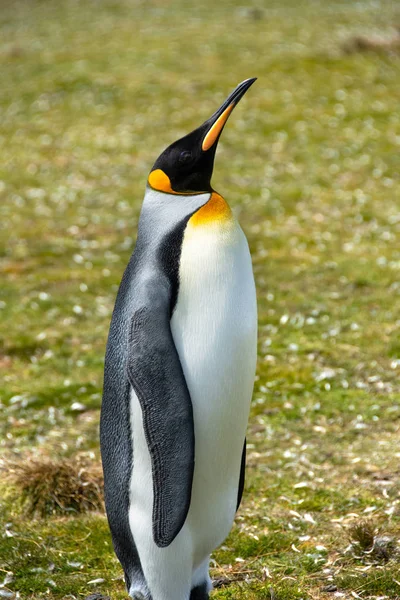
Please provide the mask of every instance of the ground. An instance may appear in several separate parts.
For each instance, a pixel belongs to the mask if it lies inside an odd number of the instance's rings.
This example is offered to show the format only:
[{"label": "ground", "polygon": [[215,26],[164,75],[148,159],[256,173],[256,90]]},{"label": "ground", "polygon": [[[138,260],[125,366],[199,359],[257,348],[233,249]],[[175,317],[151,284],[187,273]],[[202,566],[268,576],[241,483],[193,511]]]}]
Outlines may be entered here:
[{"label": "ground", "polygon": [[[253,75],[259,78],[236,110],[224,133],[216,161],[214,185],[230,202],[247,235],[252,252],[259,302],[259,358],[248,436],[247,480],[243,502],[230,537],[213,555],[212,574],[218,583],[213,600],[400,598],[400,573],[397,541],[400,537],[400,340],[400,192],[399,169],[400,133],[400,55],[389,48],[400,16],[393,1],[286,0],[257,3],[171,0],[25,1],[3,2],[0,15],[1,111],[0,152],[0,220],[2,284],[0,293],[1,439],[2,473],[0,519],[0,598],[19,592],[22,599],[82,598],[97,591],[120,600],[127,597],[102,510],[80,514],[72,510],[40,518],[28,513],[9,471],[32,460],[80,460],[99,465],[98,426],[105,341],[117,287],[133,246],[147,172],[162,148],[206,119],[238,82]],[[351,41],[358,35],[383,37],[383,47],[360,48]]]}]

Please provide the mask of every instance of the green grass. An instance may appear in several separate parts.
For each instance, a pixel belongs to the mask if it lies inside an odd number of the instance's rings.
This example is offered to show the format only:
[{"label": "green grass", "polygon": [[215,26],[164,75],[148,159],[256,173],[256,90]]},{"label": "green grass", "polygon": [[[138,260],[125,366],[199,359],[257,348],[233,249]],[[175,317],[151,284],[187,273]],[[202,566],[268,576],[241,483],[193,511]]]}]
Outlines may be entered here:
[{"label": "green grass", "polygon": [[[398,445],[400,422],[400,324],[399,243],[400,55],[377,52],[345,54],[341,45],[354,35],[391,35],[400,15],[394,2],[289,0],[245,4],[238,0],[200,3],[124,0],[3,2],[0,13],[0,263],[2,270],[0,320],[0,446],[3,459],[23,460],[28,455],[59,457],[88,456],[98,460],[98,425],[105,340],[117,287],[133,246],[147,172],[162,148],[205,120],[238,82],[253,75],[259,78],[224,131],[216,162],[214,185],[230,202],[247,235],[252,252],[259,302],[259,362],[248,435],[248,468],[244,500],[231,535],[213,557],[212,576],[225,582],[212,593],[215,599],[277,600],[347,598],[400,598],[400,571],[396,552],[389,560],[366,553],[357,553],[350,540],[351,527],[358,520],[369,518],[380,534],[400,539]],[[103,513],[32,520],[24,515],[13,488],[3,482],[0,512],[0,579],[10,573],[5,586],[25,599],[82,598],[96,590],[120,599],[127,597]]]}]

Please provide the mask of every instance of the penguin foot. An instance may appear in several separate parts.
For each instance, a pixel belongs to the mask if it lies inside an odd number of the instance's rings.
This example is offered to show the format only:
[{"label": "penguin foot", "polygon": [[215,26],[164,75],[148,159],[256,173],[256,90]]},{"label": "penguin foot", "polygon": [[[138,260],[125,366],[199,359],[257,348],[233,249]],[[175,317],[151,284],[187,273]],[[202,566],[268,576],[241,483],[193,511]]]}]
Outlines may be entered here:
[{"label": "penguin foot", "polygon": [[208,589],[207,583],[205,583],[198,586],[197,586],[191,590],[190,600],[209,600],[209,597],[207,589]]}]

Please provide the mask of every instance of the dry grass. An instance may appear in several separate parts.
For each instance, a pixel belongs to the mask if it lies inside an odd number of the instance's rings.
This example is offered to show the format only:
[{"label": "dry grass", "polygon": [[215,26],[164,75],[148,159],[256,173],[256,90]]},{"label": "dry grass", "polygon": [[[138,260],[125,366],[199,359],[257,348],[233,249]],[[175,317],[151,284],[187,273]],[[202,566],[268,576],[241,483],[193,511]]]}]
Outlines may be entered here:
[{"label": "dry grass", "polygon": [[349,531],[349,535],[352,548],[355,554],[368,555],[372,561],[377,561],[386,562],[396,557],[398,553],[398,548],[396,539],[392,536],[388,535],[380,535],[378,529],[371,520],[360,520],[353,524]]},{"label": "dry grass", "polygon": [[94,464],[83,458],[52,460],[48,458],[29,458],[24,462],[10,463],[8,476],[21,497],[26,515],[43,517],[54,514],[74,512],[81,513],[103,509],[103,481],[101,469],[98,464]]},{"label": "dry grass", "polygon": [[363,552],[370,552],[374,546],[374,542],[376,533],[376,529],[374,523],[368,520],[360,520],[350,526],[349,535],[352,545],[358,548]]}]

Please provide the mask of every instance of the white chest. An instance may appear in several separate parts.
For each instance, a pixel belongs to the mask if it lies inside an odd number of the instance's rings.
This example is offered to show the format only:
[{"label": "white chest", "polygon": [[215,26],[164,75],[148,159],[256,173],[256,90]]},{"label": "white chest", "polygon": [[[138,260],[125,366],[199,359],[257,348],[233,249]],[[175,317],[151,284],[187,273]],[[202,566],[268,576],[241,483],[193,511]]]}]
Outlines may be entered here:
[{"label": "white chest", "polygon": [[[188,368],[187,377],[197,379],[196,375],[203,369],[210,369],[215,378],[219,380],[230,372],[236,370],[238,360],[245,368],[251,368],[254,373],[257,318],[256,297],[250,254],[245,236],[237,223],[233,220],[229,225],[197,227],[186,232],[182,247],[179,277],[179,293],[171,324],[173,336],[184,369]],[[243,349],[249,350],[250,356],[243,356]]]},{"label": "white chest", "polygon": [[255,289],[250,256],[246,239],[238,224],[232,220],[228,227],[211,226],[195,228],[185,234],[181,253],[179,295],[171,323],[172,331],[192,400],[195,431],[195,468],[191,506],[187,520],[196,531],[197,547],[203,535],[203,550],[208,552],[221,542],[229,532],[235,514],[241,457],[253,387],[256,359],[257,314]]}]

